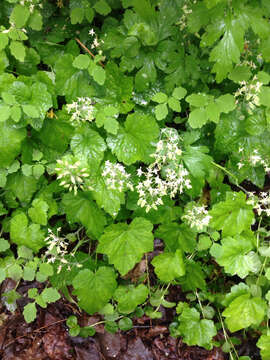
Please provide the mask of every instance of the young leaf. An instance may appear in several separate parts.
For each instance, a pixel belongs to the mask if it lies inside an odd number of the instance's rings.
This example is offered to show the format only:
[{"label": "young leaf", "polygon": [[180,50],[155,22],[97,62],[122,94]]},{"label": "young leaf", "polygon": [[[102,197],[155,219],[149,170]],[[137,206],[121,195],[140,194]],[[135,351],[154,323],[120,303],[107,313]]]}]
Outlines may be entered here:
[{"label": "young leaf", "polygon": [[211,248],[210,252],[212,256],[214,256],[219,265],[224,266],[226,272],[232,275],[237,275],[242,278],[245,278],[250,272],[257,273],[260,269],[261,263],[257,254],[251,251],[254,247],[252,240],[246,236],[236,235],[233,237],[229,237],[223,238],[220,245],[215,243]]},{"label": "young leaf", "polygon": [[118,307],[117,307],[119,312],[124,314],[128,314],[134,311],[138,305],[144,303],[148,296],[148,289],[145,285],[141,284],[136,287],[132,285],[128,286],[119,286],[115,292],[114,294],[114,298],[118,303]]},{"label": "young leaf", "polygon": [[174,97],[170,97],[172,98],[169,98],[168,102],[168,106],[174,111],[176,112],[180,112],[181,110],[180,102],[176,99]]},{"label": "young leaf", "polygon": [[106,77],[106,73],[104,69],[101,66],[97,65],[95,65],[91,73],[91,74],[96,82],[100,85],[103,85],[105,81]]},{"label": "young leaf", "polygon": [[224,310],[222,314],[226,319],[226,323],[230,331],[233,332],[237,331],[241,329],[246,328],[252,325],[258,326],[263,320],[266,313],[266,303],[261,298],[257,297],[252,298],[250,293],[239,296],[230,303],[229,307]]},{"label": "young leaf", "polygon": [[159,121],[165,119],[168,114],[168,110],[166,102],[165,104],[160,104],[155,107],[155,115],[157,120]]},{"label": "young leaf", "polygon": [[261,335],[257,343],[257,345],[260,349],[260,355],[261,353],[262,360],[268,360],[270,357],[270,335]]},{"label": "young leaf", "polygon": [[42,16],[39,11],[35,10],[31,14],[29,18],[28,25],[30,27],[34,30],[38,31],[42,30],[43,21]]},{"label": "young leaf", "polygon": [[85,269],[80,271],[78,275],[74,278],[72,283],[74,288],[73,294],[77,296],[79,302],[79,306],[84,310],[90,314],[92,314],[102,309],[111,298],[116,288],[117,284],[115,278],[115,274],[112,268],[106,267],[99,267],[97,271],[94,274],[91,270]]},{"label": "young leaf", "polygon": [[14,23],[17,28],[21,28],[24,27],[30,15],[30,12],[27,6],[25,6],[18,4],[13,9],[10,16],[10,23]]},{"label": "young leaf", "polygon": [[155,141],[159,133],[159,129],[157,124],[153,117],[148,115],[143,115],[139,113],[135,113],[128,116],[125,122],[124,127],[120,127],[118,134],[115,136],[110,135],[107,139],[107,143],[113,154],[115,154],[120,162],[122,162],[127,165],[131,165],[137,161],[144,161],[148,159],[149,152],[151,151],[151,143]]},{"label": "young leaf", "polygon": [[28,225],[28,219],[24,213],[19,213],[12,218],[10,222],[10,236],[12,241],[18,245],[23,245],[31,249],[36,252],[45,245],[44,238],[44,234],[42,230],[40,230],[40,225],[34,224]]},{"label": "young leaf", "polygon": [[105,215],[103,211],[97,207],[96,203],[91,199],[90,193],[80,193],[76,195],[70,194],[64,194],[62,202],[68,219],[71,223],[78,222],[82,223],[82,225],[86,227],[87,233],[95,238],[97,238],[102,234],[106,221]]},{"label": "young leaf", "polygon": [[98,13],[104,16],[108,15],[111,11],[111,8],[105,0],[99,0],[94,6],[94,8],[97,12]]},{"label": "young leaf", "polygon": [[33,222],[34,222],[41,225],[46,225],[47,223],[47,213],[49,208],[48,204],[44,201],[40,199],[35,199],[32,204],[32,206],[28,211],[29,216]]},{"label": "young leaf", "polygon": [[233,236],[240,233],[245,230],[249,230],[254,218],[253,209],[252,205],[248,205],[246,202],[246,195],[242,192],[228,192],[226,195],[226,201],[220,202],[214,205],[212,209],[208,212],[212,217],[210,224],[214,229],[218,230],[222,230],[224,236]]},{"label": "young leaf", "polygon": [[78,128],[75,133],[71,140],[70,146],[75,156],[77,156],[79,160],[84,160],[89,163],[90,166],[94,167],[98,166],[103,158],[104,151],[106,150],[106,145],[103,139],[97,132],[92,130],[89,126],[85,125]]},{"label": "young leaf", "polygon": [[168,101],[168,97],[165,93],[159,92],[157,93],[153,96],[151,100],[155,102],[157,102],[161,104],[162,103],[166,103]]},{"label": "young leaf", "polygon": [[100,237],[97,252],[106,254],[109,259],[109,263],[114,265],[121,275],[125,275],[128,271],[132,269],[136,263],[140,261],[143,254],[153,250],[153,236],[152,231],[153,225],[147,220],[143,218],[135,218],[129,225],[122,223],[114,224],[106,228],[104,234]]},{"label": "young leaf", "polygon": [[11,125],[6,122],[0,122],[0,132],[2,135],[0,138],[0,167],[6,167],[12,164],[17,155],[20,153],[22,141],[26,136],[26,132],[25,128],[20,128],[18,129]]},{"label": "young leaf", "polygon": [[190,114],[188,120],[189,123],[192,128],[200,128],[207,123],[208,118],[207,114],[206,109],[202,108],[200,108],[193,110]]},{"label": "young leaf", "polygon": [[72,64],[75,68],[82,69],[87,69],[90,63],[90,59],[88,55],[83,54],[79,54],[74,60]]},{"label": "young leaf", "polygon": [[157,256],[152,260],[152,264],[155,268],[155,272],[160,280],[167,283],[175,279],[184,275],[185,273],[185,267],[183,259],[182,252],[179,248],[175,253],[164,253]]},{"label": "young leaf", "polygon": [[10,50],[12,55],[18,60],[22,62],[24,61],[26,53],[24,45],[21,42],[17,41],[11,41],[10,46]]},{"label": "young leaf", "polygon": [[212,349],[213,346],[212,339],[217,333],[213,320],[205,320],[207,319],[200,320],[200,315],[198,311],[194,308],[184,308],[183,312],[179,317],[180,322],[179,329],[180,332],[183,337],[184,342],[188,344],[189,346],[196,345],[204,347],[207,349]]},{"label": "young leaf", "polygon": [[29,323],[35,320],[36,319],[37,311],[36,307],[35,302],[34,302],[27,304],[24,308],[23,312],[24,318],[27,323]]},{"label": "young leaf", "polygon": [[55,289],[51,287],[50,288],[46,288],[42,291],[41,295],[43,299],[46,303],[50,303],[55,302],[60,299],[60,295],[59,292]]}]

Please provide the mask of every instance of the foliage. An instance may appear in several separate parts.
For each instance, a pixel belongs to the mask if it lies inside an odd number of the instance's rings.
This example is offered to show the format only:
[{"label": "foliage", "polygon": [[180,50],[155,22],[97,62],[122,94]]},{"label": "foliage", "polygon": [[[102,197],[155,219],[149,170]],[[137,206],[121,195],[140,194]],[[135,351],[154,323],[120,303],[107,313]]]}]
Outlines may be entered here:
[{"label": "foliage", "polygon": [[[239,358],[227,332],[252,331],[263,360],[270,357],[269,341],[270,265],[269,234],[270,197],[268,190],[270,167],[270,51],[270,8],[267,1],[239,0],[72,0],[68,1],[18,0],[2,0],[0,15],[0,214],[1,218],[0,251],[0,282],[11,277],[18,285],[20,281],[38,281],[41,285],[25,294],[23,315],[28,323],[35,320],[38,309],[58,300],[62,294],[89,314],[99,313],[107,331],[128,330],[133,326],[132,318],[145,314],[154,320],[162,316],[160,307],[175,307],[177,314],[170,328],[173,336],[181,336],[186,344],[211,348],[218,345],[230,353],[231,360]],[[71,316],[66,322],[72,336],[94,336],[94,326],[80,327],[77,317]],[[15,288],[3,294],[7,308],[14,311],[20,295]],[[180,285],[186,301],[177,304],[167,299],[171,288]],[[164,246],[162,252],[156,251],[154,237],[159,238]],[[217,341],[217,332],[223,332],[225,341]]]}]

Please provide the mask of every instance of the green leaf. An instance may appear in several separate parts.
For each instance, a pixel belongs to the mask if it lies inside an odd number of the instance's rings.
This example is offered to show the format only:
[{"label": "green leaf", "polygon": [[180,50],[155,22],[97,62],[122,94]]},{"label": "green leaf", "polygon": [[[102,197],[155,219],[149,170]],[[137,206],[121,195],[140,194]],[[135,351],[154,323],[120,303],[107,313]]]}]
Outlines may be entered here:
[{"label": "green leaf", "polygon": [[193,110],[190,114],[188,120],[189,123],[192,128],[200,128],[207,123],[208,118],[207,114],[206,109],[202,108],[200,108]]},{"label": "green leaf", "polygon": [[55,90],[58,95],[66,97],[67,102],[72,102],[75,98],[80,97],[90,96],[93,92],[92,88],[89,84],[89,75],[84,71],[75,69],[72,64],[74,59],[72,55],[68,53],[66,53],[58,59],[54,66],[55,76]]},{"label": "green leaf", "polygon": [[187,90],[182,87],[178,87],[174,89],[172,95],[175,98],[179,100],[180,100],[186,96],[187,92]]},{"label": "green leaf", "polygon": [[207,155],[208,151],[209,151],[207,147],[201,146],[186,146],[186,150],[183,154],[183,158],[185,165],[193,177],[202,179],[206,177],[206,176],[209,172],[212,166],[211,164],[212,160],[211,156]]},{"label": "green leaf", "polygon": [[80,193],[76,196],[70,193],[64,195],[62,201],[66,215],[68,220],[73,223],[78,222],[85,226],[88,234],[96,239],[103,233],[103,230],[106,223],[105,213],[100,209],[97,206],[88,193]]},{"label": "green leaf", "polygon": [[245,278],[250,272],[257,273],[260,269],[261,263],[257,254],[251,251],[254,247],[251,239],[247,237],[236,234],[234,238],[230,237],[223,238],[220,245],[215,243],[212,247],[210,252],[212,256],[214,256],[219,265],[224,266],[226,272],[232,275],[237,275],[242,278]]},{"label": "green leaf", "polygon": [[30,15],[29,7],[17,4],[13,9],[10,16],[10,23],[14,23],[17,28],[21,28],[25,26]]},{"label": "green leaf", "polygon": [[134,113],[127,116],[124,127],[120,127],[118,134],[115,136],[110,135],[107,139],[107,143],[113,154],[115,154],[120,162],[122,162],[127,165],[131,165],[137,161],[146,161],[148,158],[148,156],[152,149],[151,143],[157,139],[159,132],[158,126],[152,116],[148,115],[143,115],[138,113]]},{"label": "green leaf", "polygon": [[151,100],[155,102],[157,102],[161,104],[162,103],[166,103],[168,101],[168,97],[165,93],[159,92],[157,93],[153,96]]},{"label": "green leaf", "polygon": [[217,333],[213,320],[205,320],[207,319],[200,320],[200,315],[198,311],[194,308],[184,308],[183,312],[179,317],[180,322],[179,329],[180,332],[183,337],[183,341],[190,346],[195,345],[201,346],[207,349],[212,349],[213,346],[212,339]]},{"label": "green leaf", "polygon": [[33,267],[28,266],[24,266],[23,273],[23,279],[26,281],[33,281],[35,279],[35,275],[36,275],[35,269],[31,268]]},{"label": "green leaf", "polygon": [[168,105],[173,111],[177,112],[181,112],[181,108],[180,103],[178,100],[173,97],[171,97],[171,99],[170,97],[168,101]]},{"label": "green leaf", "polygon": [[10,245],[8,241],[3,238],[0,238],[0,252],[5,252],[6,250],[10,248]]},{"label": "green leaf", "polygon": [[43,231],[40,230],[40,225],[34,224],[28,225],[28,220],[25,214],[21,213],[16,215],[11,219],[10,224],[10,237],[12,241],[18,245],[23,245],[31,249],[36,252],[45,245],[45,239]]},{"label": "green leaf", "polygon": [[105,183],[103,178],[101,168],[91,179],[91,185],[93,189],[92,193],[93,197],[96,201],[99,207],[103,208],[106,212],[115,217],[118,213],[122,204],[124,204],[125,200],[125,192],[120,192],[117,190],[107,188],[109,187]]},{"label": "green leaf", "polygon": [[27,323],[29,323],[35,320],[37,315],[37,311],[36,307],[35,302],[33,302],[28,304],[24,307],[23,314],[24,318]]},{"label": "green leaf", "polygon": [[46,276],[47,277],[52,276],[54,273],[53,266],[51,264],[47,263],[41,263],[39,266],[39,271],[41,274]]},{"label": "green leaf", "polygon": [[5,105],[1,104],[0,105],[0,122],[4,122],[5,121],[9,118],[11,114],[11,110],[10,106]]},{"label": "green leaf", "polygon": [[26,176],[21,173],[22,172],[19,172],[9,175],[8,180],[6,187],[7,190],[11,190],[14,195],[23,203],[28,203],[30,202],[33,195],[36,192],[37,188],[37,180],[32,176]]},{"label": "green leaf", "polygon": [[77,296],[79,302],[79,306],[84,310],[90,314],[92,314],[102,309],[111,298],[115,290],[117,285],[114,271],[108,267],[99,267],[97,271],[94,274],[91,270],[85,269],[80,271],[78,275],[74,278],[72,283],[74,288],[73,294]]},{"label": "green leaf", "polygon": [[186,263],[186,273],[182,280],[181,278],[179,281],[184,291],[196,291],[197,288],[204,290],[206,288],[206,284],[205,280],[206,276],[204,272],[203,271],[203,266],[200,262],[196,262],[192,260],[187,260]]},{"label": "green leaf", "polygon": [[263,360],[268,360],[270,357],[270,335],[261,335],[261,336],[258,341],[256,345],[260,348],[260,352],[262,359]]},{"label": "green leaf", "polygon": [[43,20],[42,21],[42,16],[39,11],[35,10],[34,10],[32,14],[31,14],[28,22],[28,26],[32,28],[34,30],[38,31],[42,30]]},{"label": "green leaf", "polygon": [[99,0],[94,6],[94,8],[97,12],[98,13],[104,16],[108,15],[111,11],[111,8],[105,0]]},{"label": "green leaf", "polygon": [[206,106],[209,101],[209,96],[203,93],[199,93],[197,94],[192,94],[187,97],[186,100],[190,105],[197,107],[202,107]]},{"label": "green leaf", "polygon": [[104,152],[106,149],[106,145],[102,137],[95,131],[91,129],[87,124],[78,128],[72,138],[70,143],[71,149],[76,157],[81,160],[88,162],[91,167],[97,167],[103,158]]},{"label": "green leaf", "polygon": [[77,8],[72,9],[70,13],[71,23],[72,24],[82,23],[82,22],[84,18],[84,9],[82,8],[75,7]]},{"label": "green leaf", "polygon": [[165,241],[166,249],[170,252],[176,251],[179,247],[185,252],[191,252],[195,249],[196,245],[196,239],[197,233],[190,228],[190,227],[185,224],[180,225],[176,223],[166,223],[159,226],[158,230],[155,232],[155,236]]},{"label": "green leaf", "polygon": [[32,204],[32,206],[28,211],[29,216],[33,222],[34,222],[41,225],[46,225],[47,223],[47,213],[49,208],[48,204],[44,201],[40,199],[35,199]]},{"label": "green leaf", "polygon": [[118,121],[115,119],[118,117],[119,113],[118,109],[113,106],[107,106],[107,107],[100,109],[96,117],[96,125],[99,127],[104,126],[105,130],[110,133],[114,135],[116,135],[118,131],[119,125]]},{"label": "green leaf", "polygon": [[230,331],[233,332],[237,331],[241,329],[246,328],[252,325],[258,326],[263,320],[266,313],[266,305],[264,301],[260,298],[256,297],[252,298],[250,293],[239,296],[230,303],[229,307],[225,309],[222,314],[226,319],[226,323]]},{"label": "green leaf", "polygon": [[88,55],[80,54],[74,60],[72,64],[75,68],[82,69],[87,69],[90,63],[90,59]]},{"label": "green leaf", "polygon": [[50,303],[55,302],[60,299],[61,296],[60,296],[59,292],[55,289],[51,287],[50,288],[46,288],[42,291],[41,295],[43,299],[46,303]]},{"label": "green leaf", "polygon": [[22,62],[24,61],[26,53],[24,45],[21,42],[17,41],[11,41],[10,46],[10,50],[12,55],[18,60]]},{"label": "green leaf", "polygon": [[41,130],[38,135],[38,136],[42,143],[48,147],[56,150],[62,153],[67,149],[73,130],[72,126],[58,117],[57,119],[45,119],[43,126]]},{"label": "green leaf", "polygon": [[136,263],[140,261],[144,253],[148,252],[153,250],[153,236],[152,231],[153,225],[147,220],[143,218],[135,218],[130,225],[123,223],[114,224],[106,228],[104,234],[100,237],[97,252],[103,253],[107,255],[109,259],[109,263],[114,265],[121,275],[125,275],[128,271],[132,269]]},{"label": "green leaf", "polygon": [[145,285],[141,284],[136,287],[134,285],[124,286],[119,286],[115,292],[114,295],[114,299],[118,302],[118,306],[117,308],[120,313],[127,314],[131,313],[135,310],[137,306],[145,302],[148,296],[148,289]]},{"label": "green leaf", "polygon": [[29,116],[29,117],[36,118],[39,116],[39,113],[35,106],[31,105],[23,105],[22,108],[25,114]]},{"label": "green leaf", "polygon": [[240,83],[242,81],[247,81],[249,80],[251,76],[251,72],[248,66],[242,65],[236,65],[232,72],[228,75],[228,78],[236,83]]},{"label": "green leaf", "polygon": [[92,73],[91,74],[96,82],[100,85],[103,85],[105,81],[106,77],[106,73],[104,69],[100,66],[95,66],[93,69]]},{"label": "green leaf", "polygon": [[26,130],[23,128],[18,129],[13,126],[8,124],[5,122],[0,122],[0,131],[1,135],[0,140],[0,167],[5,167],[9,166],[20,152],[21,148],[21,144],[23,140],[26,136]]},{"label": "green leaf", "polygon": [[179,277],[183,276],[185,273],[185,267],[183,259],[182,252],[179,248],[175,253],[164,253],[157,256],[152,260],[152,264],[155,268],[155,272],[160,280],[167,283],[172,281]]},{"label": "green leaf", "polygon": [[227,24],[225,32],[222,38],[218,44],[213,48],[210,54],[209,60],[215,62],[212,72],[216,72],[216,78],[217,82],[221,82],[232,69],[234,63],[239,63],[241,52],[243,48],[244,42],[244,32],[241,25],[240,21],[234,21],[229,24]]},{"label": "green leaf", "polygon": [[168,111],[167,104],[160,104],[155,107],[155,115],[157,120],[159,121],[165,119],[168,114]]},{"label": "green leaf", "polygon": [[213,206],[212,210],[208,211],[212,218],[210,222],[210,226],[217,230],[223,230],[223,236],[232,236],[236,234],[241,234],[241,232],[245,230],[249,230],[252,223],[254,219],[253,209],[252,205],[248,205],[246,202],[246,195],[242,192],[228,192],[226,195],[226,200],[218,203]]},{"label": "green leaf", "polygon": [[234,110],[236,107],[235,99],[233,95],[229,94],[225,94],[216,99],[216,103],[218,106],[220,112],[228,113]]},{"label": "green leaf", "polygon": [[121,319],[120,319],[118,323],[119,329],[123,331],[126,331],[132,329],[133,325],[133,323],[131,319],[126,317],[125,317]]},{"label": "green leaf", "polygon": [[10,115],[12,119],[16,122],[20,122],[19,121],[21,117],[21,112],[22,114],[20,106],[13,106],[11,109],[11,113]]},{"label": "green leaf", "polygon": [[30,249],[24,246],[19,246],[17,250],[18,257],[25,259],[31,260],[33,257],[33,251]]},{"label": "green leaf", "polygon": [[9,41],[8,36],[8,35],[4,33],[0,33],[0,51],[4,49],[7,46]]}]

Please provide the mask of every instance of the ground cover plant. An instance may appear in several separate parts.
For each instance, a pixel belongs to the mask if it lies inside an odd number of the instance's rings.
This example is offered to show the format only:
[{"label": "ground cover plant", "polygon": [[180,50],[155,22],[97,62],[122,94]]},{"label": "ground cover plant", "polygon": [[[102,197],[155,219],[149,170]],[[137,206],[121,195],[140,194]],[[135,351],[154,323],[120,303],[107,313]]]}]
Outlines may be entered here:
[{"label": "ground cover plant", "polygon": [[[0,282],[11,277],[17,285],[1,294],[2,301],[9,311],[15,311],[20,295],[17,288],[21,282],[38,282],[41,286],[32,288],[25,294],[23,315],[27,324],[35,321],[38,311],[63,297],[74,306],[91,315],[99,313],[108,332],[132,330],[134,318],[145,316],[154,321],[162,317],[162,308],[171,308],[174,317],[169,327],[172,337],[181,337],[184,343],[205,348],[221,347],[230,359],[252,359],[238,354],[238,344],[248,335],[254,338],[263,360],[270,359],[270,258],[269,235],[270,197],[269,190],[270,155],[270,4],[268,0],[2,0],[0,6],[0,214],[1,218],[0,259]],[[95,326],[81,326],[75,313],[65,322],[72,336],[94,336]],[[171,289],[177,290],[182,300],[168,298]],[[157,240],[162,243],[162,250],[156,251],[154,245]]]}]

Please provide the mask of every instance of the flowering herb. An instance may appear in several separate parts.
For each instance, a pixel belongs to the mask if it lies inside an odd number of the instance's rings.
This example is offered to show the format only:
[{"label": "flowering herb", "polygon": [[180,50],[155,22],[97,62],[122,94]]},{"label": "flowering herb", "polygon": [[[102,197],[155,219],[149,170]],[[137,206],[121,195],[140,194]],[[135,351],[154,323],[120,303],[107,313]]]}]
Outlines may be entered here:
[{"label": "flowering herb", "polygon": [[[162,317],[161,307],[172,307],[175,315],[169,331],[190,346],[197,345],[210,349],[220,345],[231,359],[240,359],[230,334],[244,332],[255,338],[263,360],[270,359],[269,309],[270,291],[269,209],[270,139],[270,73],[269,69],[270,9],[268,1],[180,0],[92,0],[49,1],[31,0],[2,0],[0,15],[0,213],[2,224],[0,242],[0,282],[10,277],[19,285],[20,280],[44,283],[45,289],[35,288],[23,295],[15,291],[5,294],[9,310],[16,310],[16,298],[26,296],[23,314],[27,322],[35,320],[38,308],[58,300],[62,294],[76,302],[80,310],[92,314],[100,312],[106,329],[112,331],[132,329],[132,319],[140,314],[155,319]],[[67,324],[74,335],[93,336],[93,328],[80,329],[76,318],[72,317]],[[183,301],[173,302],[172,295],[180,290]],[[155,248],[154,236],[158,238],[159,250]],[[149,265],[153,267],[150,280]]]}]

